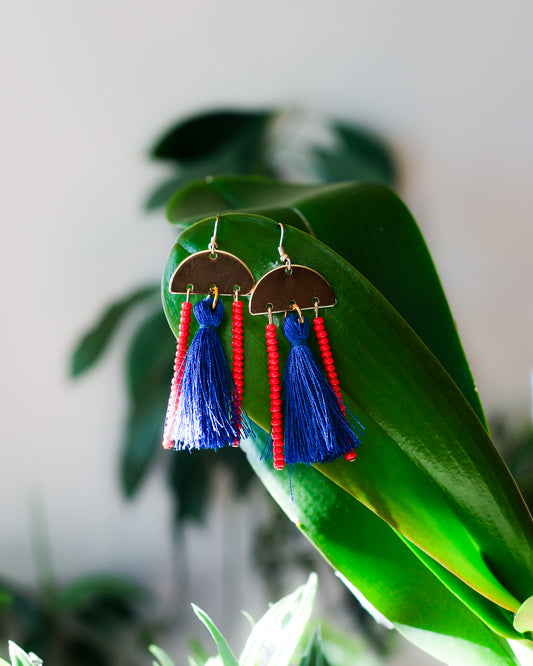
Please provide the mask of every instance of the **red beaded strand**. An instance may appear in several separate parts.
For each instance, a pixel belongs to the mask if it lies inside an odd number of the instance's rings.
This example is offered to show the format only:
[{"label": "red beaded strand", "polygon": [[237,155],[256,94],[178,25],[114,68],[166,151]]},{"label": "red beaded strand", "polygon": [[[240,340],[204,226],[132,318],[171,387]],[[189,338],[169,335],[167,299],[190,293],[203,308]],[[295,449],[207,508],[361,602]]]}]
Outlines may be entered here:
[{"label": "red beaded strand", "polygon": [[162,446],[167,449],[173,448],[174,444],[171,438],[171,432],[175,413],[177,408],[179,397],[179,387],[183,370],[183,363],[187,351],[190,326],[192,304],[188,301],[184,301],[181,306],[179,329],[174,366],[174,373],[171,385],[171,389],[165,422]]},{"label": "red beaded strand", "polygon": [[[243,302],[238,300],[236,296],[233,302],[232,315],[232,370],[234,381],[238,396],[239,407],[242,405],[244,381],[243,368],[244,352],[243,347]],[[240,431],[241,419],[241,414],[239,408],[238,424],[238,428]],[[233,446],[238,447],[240,441],[238,437],[234,442]]]},{"label": "red beaded strand", "polygon": [[276,335],[276,325],[269,322],[266,326],[266,340],[268,357],[270,393],[271,413],[271,434],[273,446],[273,463],[275,469],[280,470],[285,467],[282,415],[281,387],[279,367],[279,356]]},{"label": "red beaded strand", "polygon": [[[346,415],[346,408],[342,400],[342,396],[340,388],[340,383],[338,379],[330,346],[323,318],[316,316],[313,321],[315,331],[318,341],[320,351],[328,380],[339,401],[339,405],[344,415]],[[356,456],[355,449],[344,455],[346,460],[351,461],[355,460]]]}]

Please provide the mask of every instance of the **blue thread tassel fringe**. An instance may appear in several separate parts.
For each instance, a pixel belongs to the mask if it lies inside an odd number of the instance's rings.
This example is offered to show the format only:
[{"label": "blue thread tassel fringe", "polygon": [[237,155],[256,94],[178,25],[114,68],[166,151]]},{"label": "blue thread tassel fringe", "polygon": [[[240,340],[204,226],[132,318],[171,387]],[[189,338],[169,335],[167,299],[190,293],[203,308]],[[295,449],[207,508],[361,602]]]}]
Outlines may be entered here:
[{"label": "blue thread tassel fringe", "polygon": [[172,435],[176,450],[209,449],[217,449],[227,445],[232,445],[241,435],[241,430],[247,430],[245,419],[241,417],[241,410],[234,382],[217,329],[223,319],[223,306],[220,299],[213,310],[213,298],[209,297],[194,305],[194,314],[200,326],[188,349],[178,390],[179,398]]},{"label": "blue thread tassel fringe", "polygon": [[302,323],[297,313],[289,313],[283,322],[283,332],[291,344],[283,378],[285,407],[284,414],[285,428],[284,432],[285,452],[285,459],[288,464],[301,463],[309,464],[331,461],[348,453],[361,444],[359,438],[350,425],[341,410],[338,399],[326,378],[320,369],[307,342],[309,334],[309,324],[306,318]]}]

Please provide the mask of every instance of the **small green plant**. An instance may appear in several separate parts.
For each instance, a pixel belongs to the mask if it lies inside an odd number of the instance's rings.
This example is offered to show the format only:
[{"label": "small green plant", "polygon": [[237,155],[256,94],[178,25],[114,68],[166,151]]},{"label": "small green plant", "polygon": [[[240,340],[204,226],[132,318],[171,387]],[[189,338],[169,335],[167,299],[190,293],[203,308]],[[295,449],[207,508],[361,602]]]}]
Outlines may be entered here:
[{"label": "small green plant", "polygon": [[10,663],[0,658],[0,666],[42,666],[43,663],[41,659],[34,654],[25,652],[17,645],[11,641],[9,643],[9,654],[11,661]]},{"label": "small green plant", "polygon": [[[189,666],[256,666],[259,662],[265,666],[288,666],[295,663],[301,666],[330,666],[324,651],[320,628],[316,628],[309,639],[303,653],[298,648],[302,643],[306,634],[316,594],[317,584],[317,574],[311,574],[306,584],[271,606],[264,616],[254,625],[238,660],[226,640],[209,616],[199,608],[193,605],[194,612],[211,634],[218,650],[218,656],[205,658],[198,655],[189,656]],[[174,663],[162,649],[152,644],[150,651],[157,659],[153,666],[174,666]],[[352,652],[352,658],[357,658],[356,654]]]}]

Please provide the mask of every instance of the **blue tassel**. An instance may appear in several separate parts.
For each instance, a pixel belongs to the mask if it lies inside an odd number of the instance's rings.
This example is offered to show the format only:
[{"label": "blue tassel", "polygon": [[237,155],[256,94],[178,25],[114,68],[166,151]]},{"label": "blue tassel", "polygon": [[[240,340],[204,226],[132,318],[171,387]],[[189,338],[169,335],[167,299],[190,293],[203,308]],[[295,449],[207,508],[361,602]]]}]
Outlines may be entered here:
[{"label": "blue tassel", "polygon": [[349,424],[340,407],[338,399],[326,378],[320,369],[307,342],[309,334],[309,324],[306,318],[302,323],[297,313],[289,313],[283,322],[283,331],[291,345],[284,373],[285,427],[284,435],[285,449],[285,459],[288,464],[303,463],[308,464],[331,461],[348,453],[361,444],[359,438]]},{"label": "blue tassel", "polygon": [[223,306],[220,299],[213,310],[213,297],[209,297],[194,305],[194,314],[200,326],[188,349],[184,362],[184,368],[178,390],[179,395],[178,404],[171,436],[177,450],[208,449],[217,449],[227,445],[232,445],[240,436],[242,422],[246,430],[246,425],[241,416],[238,395],[217,329],[223,319]]}]

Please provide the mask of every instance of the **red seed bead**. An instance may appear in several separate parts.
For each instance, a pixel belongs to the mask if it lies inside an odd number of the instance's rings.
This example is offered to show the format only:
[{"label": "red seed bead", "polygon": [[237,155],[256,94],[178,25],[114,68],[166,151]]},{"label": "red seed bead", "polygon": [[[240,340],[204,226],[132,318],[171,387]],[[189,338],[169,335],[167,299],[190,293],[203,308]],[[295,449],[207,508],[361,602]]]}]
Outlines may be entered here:
[{"label": "red seed bead", "polygon": [[187,301],[186,301],[182,303],[181,308],[184,310],[191,310],[192,308],[192,303]]},{"label": "red seed bead", "polygon": [[322,324],[324,323],[324,319],[321,317],[317,317],[313,320],[315,324]]},{"label": "red seed bead", "polygon": [[243,301],[240,301],[238,300],[233,302],[233,307],[236,308],[242,309],[243,307]]},{"label": "red seed bead", "polygon": [[275,460],[274,463],[274,467],[275,469],[280,471],[283,470],[285,466],[285,462],[282,460]]},{"label": "red seed bead", "polygon": [[331,378],[330,381],[331,386],[339,386],[340,384],[339,380],[336,378]]},{"label": "red seed bead", "polygon": [[354,461],[356,459],[357,455],[355,451],[353,450],[345,454],[345,459],[350,462]]},{"label": "red seed bead", "polygon": [[265,327],[267,331],[276,331],[276,325],[272,323],[270,323],[265,326],[267,327]]}]

